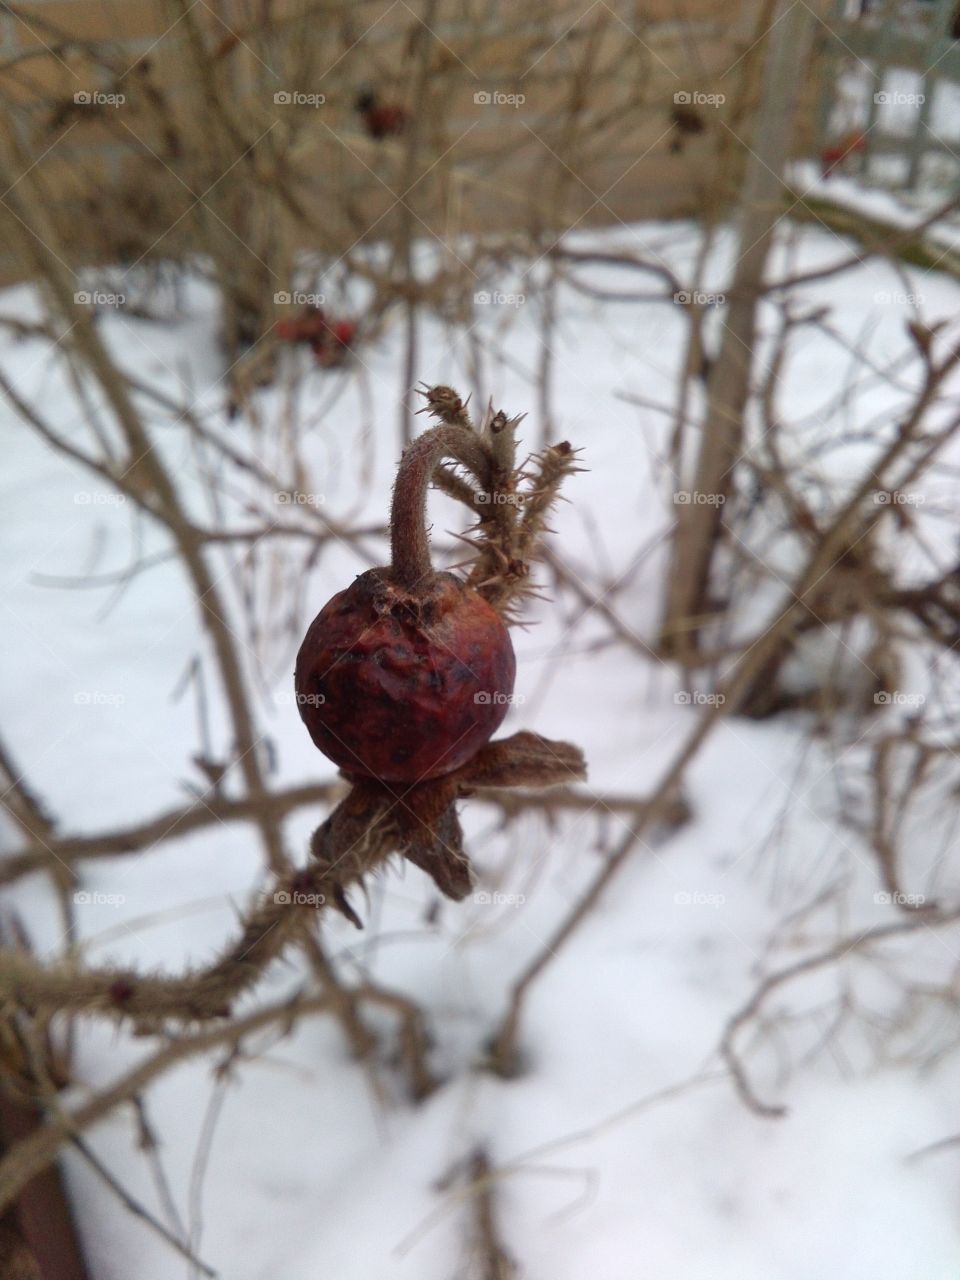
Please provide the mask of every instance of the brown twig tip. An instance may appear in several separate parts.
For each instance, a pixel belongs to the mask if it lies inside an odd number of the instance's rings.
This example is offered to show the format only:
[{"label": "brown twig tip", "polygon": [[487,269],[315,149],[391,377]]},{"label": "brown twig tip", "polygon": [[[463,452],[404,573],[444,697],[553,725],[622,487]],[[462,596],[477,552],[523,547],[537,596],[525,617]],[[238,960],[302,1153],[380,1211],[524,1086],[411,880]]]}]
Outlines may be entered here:
[{"label": "brown twig tip", "polygon": [[424,397],[428,403],[417,413],[429,413],[437,417],[446,424],[461,425],[472,429],[472,424],[467,412],[469,396],[465,402],[453,388],[442,385],[429,386],[425,384],[416,389],[416,393]]}]

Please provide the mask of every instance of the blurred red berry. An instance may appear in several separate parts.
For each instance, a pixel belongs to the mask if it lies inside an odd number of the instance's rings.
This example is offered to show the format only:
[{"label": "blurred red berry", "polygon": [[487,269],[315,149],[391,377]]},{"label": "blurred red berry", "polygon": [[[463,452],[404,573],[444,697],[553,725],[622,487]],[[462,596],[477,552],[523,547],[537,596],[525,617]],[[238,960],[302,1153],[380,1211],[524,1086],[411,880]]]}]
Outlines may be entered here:
[{"label": "blurred red berry", "polygon": [[355,109],[362,118],[367,131],[371,137],[377,140],[401,134],[405,129],[408,119],[408,111],[400,104],[383,102],[375,91],[367,89],[360,92],[355,101]]},{"label": "blurred red berry", "polygon": [[852,133],[839,140],[824,147],[820,155],[822,177],[826,179],[852,154],[863,154],[866,150],[866,136],[862,133]]},{"label": "blurred red berry", "polygon": [[323,309],[310,305],[299,316],[278,321],[274,329],[278,340],[295,343],[304,343],[310,346],[318,362],[325,366],[340,364],[357,336],[357,322],[347,319],[329,320]]},{"label": "blurred red berry", "polygon": [[356,335],[357,327],[355,322],[348,320],[341,320],[335,322],[331,327],[331,332],[335,341],[342,347],[349,347],[353,342]]}]

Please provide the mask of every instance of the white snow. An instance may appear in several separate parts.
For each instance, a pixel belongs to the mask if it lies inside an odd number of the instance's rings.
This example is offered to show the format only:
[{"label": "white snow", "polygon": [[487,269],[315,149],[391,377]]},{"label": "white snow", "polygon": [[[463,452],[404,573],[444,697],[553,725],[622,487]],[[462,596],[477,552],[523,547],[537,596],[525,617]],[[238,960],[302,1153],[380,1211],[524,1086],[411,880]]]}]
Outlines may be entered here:
[{"label": "white snow", "polygon": [[[504,1082],[477,1069],[515,978],[588,883],[627,821],[602,809],[559,817],[552,829],[532,813],[502,831],[494,809],[472,801],[463,816],[481,886],[524,901],[443,905],[432,924],[424,916],[436,893],[419,871],[394,867],[371,886],[364,933],[331,918],[325,939],[348,977],[366,975],[419,1001],[430,1020],[442,1088],[420,1107],[404,1100],[395,1072],[378,1062],[379,1093],[329,1017],[305,1019],[290,1037],[255,1036],[225,1089],[200,1188],[192,1185],[206,1117],[220,1090],[208,1061],[184,1064],[147,1090],[147,1105],[181,1220],[193,1225],[196,1252],[228,1279],[445,1280],[464,1273],[471,1206],[436,1184],[481,1142],[502,1170],[495,1187],[503,1236],[530,1280],[909,1280],[956,1280],[960,1250],[960,1162],[956,1146],[911,1162],[910,1153],[956,1132],[960,1094],[952,1057],[919,1064],[922,1027],[899,1026],[886,1056],[856,1016],[824,1047],[825,1024],[842,990],[893,1020],[903,993],[855,957],[786,986],[766,1012],[784,1015],[773,1037],[740,1045],[757,1094],[789,1109],[780,1121],[750,1113],[720,1073],[716,1049],[725,1024],[765,975],[897,914],[873,897],[882,887],[863,835],[849,826],[849,797],[868,775],[867,743],[811,741],[809,717],[721,723],[687,777],[693,820],[666,841],[642,842],[600,903],[534,986],[523,1022],[524,1075]],[[214,748],[229,749],[227,715],[184,574],[168,559],[138,574],[117,599],[114,584],[68,590],[62,579],[114,572],[166,548],[166,538],[98,480],[42,443],[3,406],[6,465],[0,477],[4,733],[28,779],[68,830],[97,831],[143,819],[188,799],[185,783],[200,787],[194,692],[171,698],[192,658],[203,655]],[[626,396],[672,405],[686,317],[674,303],[594,303],[562,287],[555,349],[554,434],[583,447],[587,472],[571,479],[552,545],[596,589],[625,580],[611,601],[628,628],[649,642],[656,632],[676,478],[664,462],[670,425]],[[677,672],[610,639],[603,619],[567,600],[530,609],[537,626],[517,633],[519,704],[503,731],[528,727],[581,744],[590,762],[588,792],[650,792],[702,712],[676,702]],[[216,823],[149,852],[85,864],[82,887],[107,898],[77,908],[88,957],[177,971],[206,960],[233,934],[236,913],[267,880],[254,831]],[[396,325],[346,374],[309,371],[298,409],[311,473],[300,487],[321,494],[327,516],[382,521],[396,457],[401,338]],[[213,296],[192,284],[182,320],[161,326],[106,312],[99,323],[119,361],[171,395],[199,401],[210,429],[284,473],[284,391],[260,392],[261,428],[225,420]],[[252,579],[257,643],[242,624],[238,549],[208,553],[233,611],[261,726],[275,747],[278,786],[334,777],[310,743],[289,697],[297,635],[283,627],[304,542],[273,540]],[[871,264],[803,288],[803,305],[828,307],[831,331],[887,360],[907,349],[906,320],[955,319],[960,287],[944,277]],[[841,446],[842,424],[830,406],[849,374],[848,357],[823,329],[804,329],[776,396],[781,414],[797,428],[784,447],[835,495],[848,486],[875,445]],[[64,1159],[97,1280],[164,1280],[191,1273],[188,1264],[121,1207],[74,1152]],[[494,351],[479,389],[512,412],[529,411],[524,443],[534,448],[539,429],[533,385],[541,349],[534,303],[477,307],[477,329]],[[0,355],[5,372],[73,442],[90,447],[87,421],[54,351],[3,334]],[[654,252],[687,282],[698,247],[694,229],[650,224],[572,238],[577,245]],[[103,1162],[157,1214],[164,1215],[127,1111],[95,1127],[89,1138]],[[146,1055],[151,1045],[84,1023],[77,1042],[75,1100]],[[783,229],[770,275],[829,265],[855,249],[822,228]],[[187,429],[168,420],[153,432],[196,517],[214,523]],[[419,377],[471,390],[467,344],[426,320]],[[365,563],[336,542],[321,557],[296,612],[299,630]],[[64,947],[46,884],[35,876],[4,895],[24,916],[41,955]],[[896,955],[898,973],[943,979],[957,960],[956,935],[912,936]],[[874,385],[853,406],[857,422],[895,416],[907,394]],[[436,540],[456,559],[460,511],[437,494],[431,499]],[[944,485],[919,512],[934,549],[954,546],[950,524],[931,513],[951,492]],[[281,964],[245,1003],[295,990],[306,974]],[[733,244],[722,234],[700,287],[723,289]],[[287,824],[289,847],[299,860],[319,813],[298,811]],[[796,565],[796,547],[770,547],[758,526],[752,544],[783,575]],[[580,269],[596,286],[647,289],[652,277]],[[26,287],[0,296],[0,315],[35,314],[38,302]],[[221,520],[232,529],[247,525],[239,474]],[[711,1077],[641,1108],[639,1103],[707,1072]],[[504,293],[524,291],[523,274],[489,282]],[[907,881],[930,872],[922,839]],[[945,864],[936,891],[958,888],[957,868]],[[370,1008],[368,1019],[387,1038],[392,1019]],[[765,307],[762,365],[774,317]]]}]

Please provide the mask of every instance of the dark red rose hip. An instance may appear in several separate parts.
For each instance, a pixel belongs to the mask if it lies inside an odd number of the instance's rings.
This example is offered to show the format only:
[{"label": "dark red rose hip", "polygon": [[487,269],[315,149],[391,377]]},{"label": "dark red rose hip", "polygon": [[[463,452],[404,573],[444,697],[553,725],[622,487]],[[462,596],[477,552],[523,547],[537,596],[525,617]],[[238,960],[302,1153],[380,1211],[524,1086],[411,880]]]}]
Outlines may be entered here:
[{"label": "dark red rose hip", "polygon": [[477,591],[452,574],[432,569],[426,523],[426,496],[435,467],[442,458],[454,459],[478,477],[485,475],[490,461],[473,428],[447,424],[430,429],[406,447],[398,468],[391,509],[391,565],[366,572],[327,603],[311,624],[297,656],[295,682],[299,712],[316,746],[346,772],[388,782],[417,783],[455,772],[485,745],[504,719],[515,680],[515,658],[506,625],[497,610]]},{"label": "dark red rose hip", "polygon": [[413,591],[397,583],[390,569],[373,569],[361,575],[350,587],[334,596],[312,622],[297,656],[295,682],[299,712],[315,745],[345,772],[412,784],[459,769],[489,739],[504,719],[514,684],[516,664],[509,634],[498,612],[475,591],[450,573],[433,573]]}]

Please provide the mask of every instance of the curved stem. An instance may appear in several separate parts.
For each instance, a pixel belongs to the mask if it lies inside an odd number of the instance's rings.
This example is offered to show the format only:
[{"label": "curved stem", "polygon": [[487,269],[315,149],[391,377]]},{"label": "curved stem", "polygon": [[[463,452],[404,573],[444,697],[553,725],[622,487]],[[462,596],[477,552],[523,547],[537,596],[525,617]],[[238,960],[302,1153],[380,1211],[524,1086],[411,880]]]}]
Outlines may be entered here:
[{"label": "curved stem", "polygon": [[470,428],[454,425],[440,425],[429,430],[415,440],[403,453],[394,487],[391,514],[391,553],[394,578],[407,589],[414,590],[433,574],[426,523],[426,495],[436,464],[445,457],[460,462],[470,470],[484,487],[489,487],[490,457],[480,437]]}]

